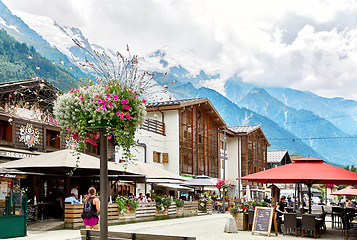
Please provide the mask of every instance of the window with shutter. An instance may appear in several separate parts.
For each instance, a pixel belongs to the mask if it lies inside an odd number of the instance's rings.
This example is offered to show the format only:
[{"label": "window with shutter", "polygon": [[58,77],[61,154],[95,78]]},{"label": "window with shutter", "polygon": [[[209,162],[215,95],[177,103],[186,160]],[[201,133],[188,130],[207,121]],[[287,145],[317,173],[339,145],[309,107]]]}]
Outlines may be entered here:
[{"label": "window with shutter", "polygon": [[2,120],[0,120],[0,142],[3,142],[5,144],[11,143],[12,141],[12,133],[13,125],[11,125],[8,121]]},{"label": "window with shutter", "polygon": [[169,159],[168,161],[168,153],[163,153],[163,163],[168,163]]},{"label": "window with shutter", "polygon": [[153,162],[158,162],[158,153],[154,151],[153,154]]}]

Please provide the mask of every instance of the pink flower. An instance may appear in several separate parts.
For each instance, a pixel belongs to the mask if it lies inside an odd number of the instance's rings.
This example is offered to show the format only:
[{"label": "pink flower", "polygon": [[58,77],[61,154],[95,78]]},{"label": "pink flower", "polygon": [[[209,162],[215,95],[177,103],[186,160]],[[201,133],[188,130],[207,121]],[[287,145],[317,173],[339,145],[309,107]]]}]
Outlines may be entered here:
[{"label": "pink flower", "polygon": [[105,101],[107,101],[107,102],[111,100],[108,98],[106,98]]},{"label": "pink flower", "polygon": [[121,116],[120,120],[124,120],[123,116],[122,118]]},{"label": "pink flower", "polygon": [[106,94],[106,96],[108,99],[111,95],[110,94]]},{"label": "pink flower", "polygon": [[97,105],[96,110],[99,111],[100,107],[98,106]]},{"label": "pink flower", "polygon": [[123,109],[128,110],[129,110],[130,107],[127,105],[123,105]]},{"label": "pink flower", "polygon": [[73,90],[72,90],[68,93],[73,93]]},{"label": "pink flower", "polygon": [[85,101],[85,104],[88,104],[88,101]]},{"label": "pink flower", "polygon": [[105,106],[107,103],[108,102],[102,101],[102,105]]},{"label": "pink flower", "polygon": [[56,123],[54,124],[57,124],[57,121],[56,120],[52,122]]},{"label": "pink flower", "polygon": [[129,100],[125,100],[125,104],[128,104],[129,102]]},{"label": "pink flower", "polygon": [[97,97],[99,97],[98,93],[96,96]]},{"label": "pink flower", "polygon": [[125,104],[126,102],[124,99],[120,101],[122,103],[120,104]]},{"label": "pink flower", "polygon": [[112,138],[112,135],[109,135],[107,138],[108,140]]},{"label": "pink flower", "polygon": [[114,102],[115,101],[119,100],[118,99],[117,95],[113,95]]},{"label": "pink flower", "polygon": [[98,103],[102,103],[102,100],[98,99],[97,101]]},{"label": "pink flower", "polygon": [[105,105],[103,105],[100,107],[104,110],[106,110],[106,109]]},{"label": "pink flower", "polygon": [[127,114],[125,115],[127,119],[130,119],[131,118],[130,114]]},{"label": "pink flower", "polygon": [[112,102],[109,102],[108,105],[110,107],[112,107],[113,106]]},{"label": "pink flower", "polygon": [[144,99],[141,100],[143,101],[141,102],[146,103],[146,100]]},{"label": "pink flower", "polygon": [[52,121],[53,119],[51,116],[49,120]]},{"label": "pink flower", "polygon": [[86,99],[84,97],[80,97],[80,100],[83,101]]},{"label": "pink flower", "polygon": [[90,88],[86,86],[84,88],[86,89]]},{"label": "pink flower", "polygon": [[124,115],[124,113],[120,112],[118,112],[115,114],[119,117],[123,117]]},{"label": "pink flower", "polygon": [[75,89],[75,91],[79,93],[81,91],[79,89]]}]

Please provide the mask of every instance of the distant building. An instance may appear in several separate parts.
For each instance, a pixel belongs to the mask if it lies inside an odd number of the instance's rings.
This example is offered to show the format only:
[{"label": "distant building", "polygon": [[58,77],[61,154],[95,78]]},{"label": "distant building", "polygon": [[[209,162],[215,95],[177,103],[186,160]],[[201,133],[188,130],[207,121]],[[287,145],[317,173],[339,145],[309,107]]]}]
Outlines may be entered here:
[{"label": "distant building", "polygon": [[267,153],[267,159],[268,169],[292,163],[290,156],[287,150],[269,150]]},{"label": "distant building", "polygon": [[229,127],[227,132],[228,158],[226,165],[226,179],[233,181],[236,186],[234,195],[239,197],[242,190],[244,188],[248,185],[250,185],[254,188],[262,187],[264,184],[237,180],[238,178],[267,169],[267,149],[270,145],[270,144],[261,127],[256,125],[251,126],[241,126]]}]

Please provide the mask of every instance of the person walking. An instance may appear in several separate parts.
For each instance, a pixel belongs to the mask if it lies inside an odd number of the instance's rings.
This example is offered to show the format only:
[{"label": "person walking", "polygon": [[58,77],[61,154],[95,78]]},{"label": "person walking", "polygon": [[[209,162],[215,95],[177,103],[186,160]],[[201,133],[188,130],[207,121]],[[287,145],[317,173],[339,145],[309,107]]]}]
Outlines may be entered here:
[{"label": "person walking", "polygon": [[282,196],[276,207],[276,214],[277,212],[276,216],[278,232],[281,234],[282,234],[281,226],[282,222],[282,215],[283,217],[284,213],[288,213],[287,212],[284,205],[285,199],[286,199],[285,196]]},{"label": "person walking", "polygon": [[91,229],[100,230],[99,218],[100,210],[100,203],[99,198],[96,197],[96,190],[94,187],[90,187],[88,191],[88,195],[84,202],[84,207],[82,215],[84,225],[86,226],[86,229]]}]

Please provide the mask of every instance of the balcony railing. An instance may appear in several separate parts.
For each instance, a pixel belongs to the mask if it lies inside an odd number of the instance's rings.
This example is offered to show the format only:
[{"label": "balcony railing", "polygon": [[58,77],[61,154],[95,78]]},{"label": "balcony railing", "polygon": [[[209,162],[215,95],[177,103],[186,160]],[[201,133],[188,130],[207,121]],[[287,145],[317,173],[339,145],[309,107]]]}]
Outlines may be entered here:
[{"label": "balcony railing", "polygon": [[155,133],[160,134],[165,136],[165,123],[156,120],[150,119],[146,119],[141,127],[141,129],[142,129]]}]

